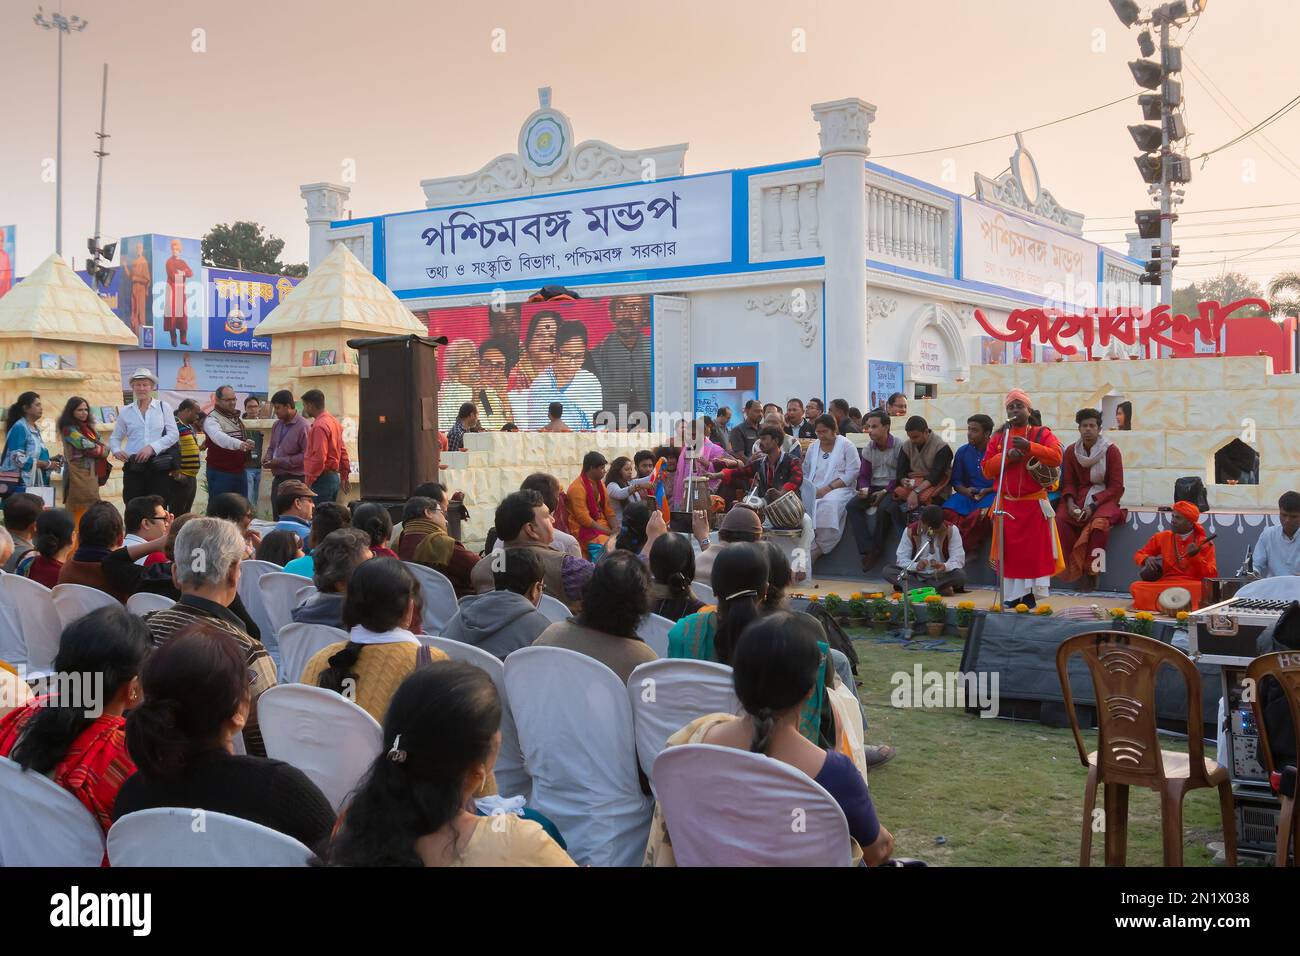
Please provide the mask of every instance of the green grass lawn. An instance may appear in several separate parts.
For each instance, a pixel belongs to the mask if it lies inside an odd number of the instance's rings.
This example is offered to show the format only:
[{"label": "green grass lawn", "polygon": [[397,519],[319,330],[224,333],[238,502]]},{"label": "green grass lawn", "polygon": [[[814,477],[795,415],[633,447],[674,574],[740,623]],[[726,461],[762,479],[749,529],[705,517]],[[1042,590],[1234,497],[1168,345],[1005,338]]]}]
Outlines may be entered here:
[{"label": "green grass lawn", "polygon": [[[916,649],[872,639],[869,631],[852,629],[859,662],[859,691],[868,720],[867,743],[890,743],[899,750],[895,759],[870,774],[870,789],[882,823],[895,837],[897,855],[925,860],[932,865],[1004,866],[1077,866],[1086,769],[1080,763],[1070,729],[1002,719],[982,719],[956,709],[897,709],[890,705],[891,675],[900,670],[910,674],[918,662],[925,670],[956,671],[960,666],[960,640],[949,639],[945,646],[957,652]],[[1184,806],[1185,866],[1211,865],[1214,857],[1205,844],[1223,841],[1216,789],[1200,789],[1188,794]],[[1130,788],[1127,865],[1162,866],[1159,801],[1155,791]],[[1104,833],[1093,834],[1092,866],[1104,864]],[[1185,742],[1162,735],[1162,748],[1186,751]],[[1089,750],[1095,745],[1095,733],[1084,734]],[[1207,743],[1206,755],[1212,757],[1215,749]],[[1104,805],[1100,787],[1096,805]]]}]

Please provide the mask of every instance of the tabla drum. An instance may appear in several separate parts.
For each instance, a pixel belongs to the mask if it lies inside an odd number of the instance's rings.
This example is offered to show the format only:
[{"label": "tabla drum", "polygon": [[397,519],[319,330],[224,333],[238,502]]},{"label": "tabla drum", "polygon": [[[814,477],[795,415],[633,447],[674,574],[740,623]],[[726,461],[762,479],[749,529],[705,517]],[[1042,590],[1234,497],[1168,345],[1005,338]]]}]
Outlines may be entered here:
[{"label": "tabla drum", "polygon": [[785,493],[767,504],[765,508],[765,514],[773,530],[801,530],[804,511],[802,500],[798,494],[792,491]]},{"label": "tabla drum", "polygon": [[1157,601],[1159,607],[1167,616],[1174,616],[1180,611],[1191,609],[1191,594],[1188,589],[1181,587],[1170,587],[1161,592]]}]

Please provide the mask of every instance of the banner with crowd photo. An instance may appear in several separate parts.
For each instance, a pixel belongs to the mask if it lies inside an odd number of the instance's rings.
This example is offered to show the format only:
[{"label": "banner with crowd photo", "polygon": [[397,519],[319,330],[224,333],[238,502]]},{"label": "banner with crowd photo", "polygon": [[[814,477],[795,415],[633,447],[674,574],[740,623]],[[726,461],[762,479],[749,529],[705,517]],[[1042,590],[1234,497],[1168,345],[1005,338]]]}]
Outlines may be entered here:
[{"label": "banner with crowd photo", "polygon": [[548,407],[557,402],[563,406],[562,422],[572,430],[648,428],[653,406],[652,297],[631,296],[435,309],[423,313],[431,337],[446,336],[449,344],[438,352],[439,377],[438,420],[443,432],[450,428],[464,402],[475,403],[484,430],[498,430],[511,421],[521,430],[537,430],[548,423]]},{"label": "banner with crowd photo", "polygon": [[207,349],[213,351],[271,353],[270,337],[255,337],[254,331],[271,313],[301,279],[285,276],[205,267],[204,272],[208,303],[207,314]]},{"label": "banner with crowd photo", "polygon": [[143,348],[173,349],[199,351],[203,349],[204,324],[207,312],[207,296],[202,276],[201,243],[196,239],[149,234],[127,237],[119,242],[119,274],[116,313],[137,337],[138,344]]}]

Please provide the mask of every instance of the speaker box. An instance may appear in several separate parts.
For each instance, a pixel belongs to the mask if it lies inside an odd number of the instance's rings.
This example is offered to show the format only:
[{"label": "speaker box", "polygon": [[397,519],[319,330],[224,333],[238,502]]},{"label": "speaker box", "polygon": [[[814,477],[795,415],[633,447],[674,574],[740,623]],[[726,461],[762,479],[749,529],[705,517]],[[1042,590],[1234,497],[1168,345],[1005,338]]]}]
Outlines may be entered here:
[{"label": "speaker box", "polygon": [[364,500],[404,501],[420,482],[437,480],[439,461],[437,408],[438,376],[436,349],[447,342],[446,338],[431,339],[415,335],[351,339],[346,344],[358,351],[359,381],[358,457],[361,463],[360,494]]}]

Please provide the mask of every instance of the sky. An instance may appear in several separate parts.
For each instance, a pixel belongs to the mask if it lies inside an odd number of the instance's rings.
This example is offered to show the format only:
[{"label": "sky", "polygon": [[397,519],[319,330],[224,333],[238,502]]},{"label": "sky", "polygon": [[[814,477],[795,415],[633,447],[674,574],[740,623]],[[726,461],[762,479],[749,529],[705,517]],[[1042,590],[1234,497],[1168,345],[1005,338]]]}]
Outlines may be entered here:
[{"label": "sky", "polygon": [[[628,149],[686,142],[688,174],[814,157],[818,144],[810,104],[854,95],[878,107],[869,140],[873,161],[965,194],[974,191],[973,174],[999,175],[1015,147],[1011,134],[1139,92],[1125,63],[1137,57],[1137,31],[1123,28],[1105,0],[818,0],[661,0],[653,4],[541,4],[497,0],[469,3],[317,0],[169,0],[57,0],[45,7],[84,17],[89,27],[64,39],[64,256],[83,261],[93,227],[102,63],[109,63],[108,152],[104,174],[103,235],[112,238],[150,232],[198,237],[216,223],[252,218],[286,241],[283,262],[306,261],[308,238],[300,184],[353,177],[349,207],[356,217],[423,207],[420,179],[467,174],[515,147],[519,125],[537,106],[537,88],[548,85],[579,140],[594,138]],[[1183,252],[1177,282],[1213,276],[1225,266],[1259,279],[1300,266],[1300,207],[1300,108],[1251,139],[1196,164],[1175,236]],[[1194,29],[1184,28],[1184,87],[1191,156],[1220,146],[1300,94],[1300,63],[1294,48],[1300,5],[1293,0],[1211,0]],[[5,0],[0,7],[0,87],[8,92],[0,143],[0,225],[17,225],[17,274],[31,272],[54,248],[54,185],[48,181],[55,149],[56,36],[32,23],[36,2]],[[1143,121],[1135,100],[1024,135],[1044,184],[1065,207],[1084,213],[1088,238],[1122,244],[1134,209],[1149,205],[1126,126]],[[947,147],[1002,134],[994,143],[957,149]]]}]

